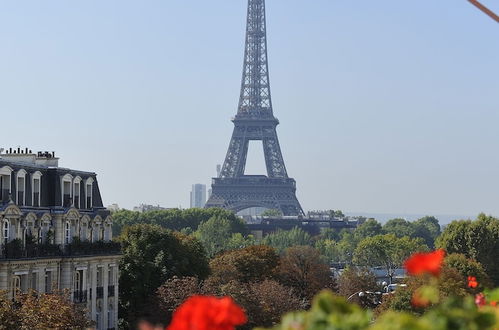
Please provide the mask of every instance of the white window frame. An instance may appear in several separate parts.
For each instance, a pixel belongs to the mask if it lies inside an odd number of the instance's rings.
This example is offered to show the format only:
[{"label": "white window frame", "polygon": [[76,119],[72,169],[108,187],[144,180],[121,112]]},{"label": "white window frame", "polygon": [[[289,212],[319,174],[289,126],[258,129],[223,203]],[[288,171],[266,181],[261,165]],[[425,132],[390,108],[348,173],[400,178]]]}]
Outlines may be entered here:
[{"label": "white window frame", "polygon": [[[8,166],[3,166],[5,167],[0,168],[0,176],[8,176],[9,178],[9,184],[8,189],[9,187],[9,194],[13,193],[12,192],[12,174],[13,170],[12,168]],[[4,187],[0,187],[1,190]]]},{"label": "white window frame", "polygon": [[10,241],[10,222],[8,219],[4,219],[3,223],[2,224],[2,241],[7,243],[8,242]]},{"label": "white window frame", "polygon": [[[78,208],[81,208],[81,193],[80,195],[81,189],[81,184],[82,180],[81,177],[78,176],[74,178],[73,183],[72,189],[73,191],[72,198],[75,199],[73,198],[77,195],[78,197],[78,203],[74,205],[78,205]],[[76,187],[78,184],[78,189],[76,189]],[[76,193],[77,190],[77,194]],[[74,200],[72,201],[74,202]]]},{"label": "white window frame", "polygon": [[70,244],[71,242],[71,225],[69,221],[66,221],[64,229],[65,237],[65,244]]},{"label": "white window frame", "polygon": [[70,201],[72,197],[72,190],[73,176],[70,174],[65,174],[61,179],[61,206],[65,207],[64,206],[64,184],[67,182],[69,182],[69,190]]},{"label": "white window frame", "polygon": [[[88,209],[92,208],[93,206],[93,189],[94,179],[91,177],[89,177],[85,182],[85,208]],[[88,205],[88,197],[90,197],[90,205]],[[90,191],[89,193],[88,188],[89,184],[91,187]]]},{"label": "white window frame", "polygon": [[75,271],[74,282],[74,292],[78,292],[83,291],[83,282],[82,284],[83,279],[81,277],[80,271],[78,270]]},{"label": "white window frame", "polygon": [[22,292],[21,275],[14,275],[12,278],[12,289],[13,297],[15,298],[17,294]]},{"label": "white window frame", "polygon": [[32,190],[31,188],[32,194],[32,206],[36,205],[35,204],[34,202],[35,196],[35,180],[38,180],[39,184],[38,206],[39,208],[41,205],[41,199],[42,189],[41,181],[42,173],[38,171],[36,171],[36,172],[32,174],[32,181],[31,179],[32,186],[31,184]]},{"label": "white window frame", "polygon": [[[21,206],[25,206],[26,196],[26,178],[27,172],[23,169],[22,169],[18,171],[16,175],[16,204]],[[18,201],[19,191],[19,179],[22,178],[23,180],[23,200],[21,204],[19,200]]]}]

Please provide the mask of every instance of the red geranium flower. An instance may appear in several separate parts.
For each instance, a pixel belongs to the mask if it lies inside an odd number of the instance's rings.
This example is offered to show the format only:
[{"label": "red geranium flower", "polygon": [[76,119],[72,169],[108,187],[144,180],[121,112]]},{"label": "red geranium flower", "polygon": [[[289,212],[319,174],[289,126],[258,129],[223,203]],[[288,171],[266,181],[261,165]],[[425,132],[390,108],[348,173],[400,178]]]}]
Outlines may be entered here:
[{"label": "red geranium flower", "polygon": [[207,296],[193,296],[187,300],[174,312],[172,321],[167,330],[234,330],[235,326],[242,325],[247,322],[247,318],[243,310],[229,297],[219,298]]},{"label": "red geranium flower", "polygon": [[472,288],[476,288],[478,285],[478,281],[477,283],[476,277],[472,276],[468,276],[468,287]]},{"label": "red geranium flower", "polygon": [[418,275],[426,273],[429,273],[435,276],[439,276],[442,267],[442,263],[445,255],[445,250],[440,249],[433,252],[427,253],[419,253],[413,254],[410,258],[406,260],[404,266],[409,274],[414,275]]}]

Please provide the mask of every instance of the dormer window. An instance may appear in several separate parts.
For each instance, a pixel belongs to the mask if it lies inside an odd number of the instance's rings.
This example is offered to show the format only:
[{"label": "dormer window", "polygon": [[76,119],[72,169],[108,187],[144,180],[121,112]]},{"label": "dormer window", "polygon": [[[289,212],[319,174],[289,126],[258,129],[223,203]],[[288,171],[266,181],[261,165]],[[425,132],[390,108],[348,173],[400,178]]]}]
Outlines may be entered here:
[{"label": "dormer window", "polygon": [[5,166],[1,168],[0,169],[0,201],[4,203],[8,202],[9,200],[9,196],[11,193],[11,178],[12,168],[8,167],[9,166]]},{"label": "dormer window", "polygon": [[42,174],[38,171],[32,175],[32,206],[36,207],[40,207],[41,203],[41,178]]},{"label": "dormer window", "polygon": [[72,186],[73,179],[71,175],[70,174],[66,174],[62,179],[62,185],[61,189],[62,195],[62,206],[65,207],[69,207],[71,206]]},{"label": "dormer window", "polygon": [[80,192],[81,190],[81,179],[80,177],[76,177],[74,180],[73,189],[73,196],[74,204],[76,208],[80,208],[81,206]]},{"label": "dormer window", "polygon": [[86,208],[89,209],[93,207],[93,185],[94,179],[90,177],[86,181],[85,191],[86,197]]},{"label": "dormer window", "polygon": [[17,187],[16,185],[17,192],[16,201],[17,205],[22,206],[26,205],[25,204],[25,200],[26,182],[26,171],[24,170],[20,170],[17,174]]}]

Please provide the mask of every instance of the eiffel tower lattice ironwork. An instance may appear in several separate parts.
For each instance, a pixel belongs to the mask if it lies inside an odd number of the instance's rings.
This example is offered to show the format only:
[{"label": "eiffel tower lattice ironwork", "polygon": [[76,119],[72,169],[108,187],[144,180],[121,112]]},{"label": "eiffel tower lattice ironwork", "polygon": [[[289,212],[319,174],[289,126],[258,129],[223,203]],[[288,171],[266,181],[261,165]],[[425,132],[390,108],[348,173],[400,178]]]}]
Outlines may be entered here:
[{"label": "eiffel tower lattice ironwork", "polygon": [[[222,207],[237,212],[252,207],[261,207],[280,210],[283,215],[303,215],[303,211],[296,197],[296,183],[294,179],[288,177],[277,135],[276,128],[279,122],[273,115],[269,78],[267,51],[265,0],[248,0],[248,6],[243,75],[238,110],[233,122],[235,126],[226,157],[219,176],[213,179],[211,196],[205,207]],[[251,140],[262,141],[267,173],[267,175],[244,175],[249,144]]]}]

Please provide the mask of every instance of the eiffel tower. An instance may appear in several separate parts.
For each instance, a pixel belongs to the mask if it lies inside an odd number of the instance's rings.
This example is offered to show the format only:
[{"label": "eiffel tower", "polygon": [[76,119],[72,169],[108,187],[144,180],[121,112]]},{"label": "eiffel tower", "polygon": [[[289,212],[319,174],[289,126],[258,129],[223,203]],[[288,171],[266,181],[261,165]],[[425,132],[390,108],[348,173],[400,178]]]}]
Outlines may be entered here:
[{"label": "eiffel tower", "polygon": [[[232,120],[235,126],[224,163],[218,177],[213,179],[211,196],[205,207],[220,207],[232,210],[236,212],[253,207],[261,207],[280,210],[284,216],[295,216],[304,214],[299,202],[296,197],[296,183],[294,179],[288,177],[277,135],[276,128],[279,122],[273,114],[269,78],[267,51],[265,0],[248,0],[248,6],[243,75],[238,110],[236,115]],[[244,175],[249,144],[251,140],[262,141],[267,173],[267,175]]]}]

